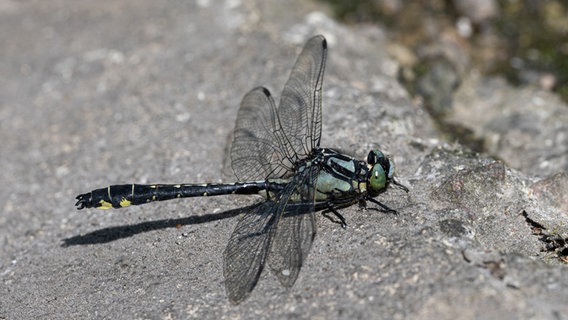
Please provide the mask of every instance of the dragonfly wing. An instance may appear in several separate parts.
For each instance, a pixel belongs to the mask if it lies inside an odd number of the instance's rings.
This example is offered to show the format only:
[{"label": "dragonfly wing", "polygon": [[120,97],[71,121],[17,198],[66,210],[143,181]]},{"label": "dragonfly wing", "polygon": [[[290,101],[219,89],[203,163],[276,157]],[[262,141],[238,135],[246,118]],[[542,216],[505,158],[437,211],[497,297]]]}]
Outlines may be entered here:
[{"label": "dragonfly wing", "polygon": [[233,170],[239,181],[250,181],[289,176],[293,170],[292,163],[285,159],[286,142],[283,138],[282,131],[277,119],[276,108],[274,101],[269,91],[263,87],[257,87],[246,94],[242,101],[238,114],[231,147],[231,161]]},{"label": "dragonfly wing", "polygon": [[294,172],[294,166],[298,160],[308,157],[314,148],[319,147],[321,136],[322,85],[327,52],[327,44],[325,38],[320,35],[312,38],[307,42],[299,56],[284,87],[278,110],[270,93],[265,87],[258,87],[246,94],[241,103],[233,136],[231,148],[231,161],[233,170],[240,181],[290,177]]},{"label": "dragonfly wing", "polygon": [[247,298],[256,285],[264,267],[269,250],[273,232],[276,225],[276,215],[271,213],[277,208],[277,203],[270,201],[265,201],[243,216],[237,225],[231,236],[224,254],[224,273],[226,290],[230,300],[234,303],[237,304]]},{"label": "dragonfly wing", "polygon": [[275,234],[271,251],[269,258],[269,265],[273,273],[279,280],[283,286],[289,288],[294,284],[298,276],[300,270],[311,246],[316,233],[315,222],[313,211],[313,205],[299,205],[283,214]]},{"label": "dragonfly wing", "polygon": [[293,180],[295,187],[294,194],[291,198],[300,197],[294,201],[288,201],[284,209],[273,238],[273,242],[269,258],[269,264],[272,271],[277,277],[282,285],[289,288],[294,284],[305,259],[306,259],[316,233],[314,210],[314,187],[319,168],[315,166],[307,167],[298,177]]},{"label": "dragonfly wing", "polygon": [[[272,269],[285,276],[278,276],[282,284],[289,287],[293,284],[310,247],[314,236],[315,228],[313,213],[314,209],[314,182],[319,171],[319,167],[311,166],[306,168],[292,179],[278,194],[255,207],[241,218],[231,236],[224,255],[224,273],[226,290],[231,301],[236,304],[247,298],[256,285],[270,253],[275,258],[270,258]],[[284,223],[282,229],[280,231],[280,223]],[[289,269],[290,275],[284,271]]]},{"label": "dragonfly wing", "polygon": [[323,36],[319,35],[308,40],[297,60],[292,70],[289,78],[283,90],[278,109],[279,120],[286,136],[294,150],[290,155],[295,160],[307,157],[312,149],[319,147],[321,137],[322,117],[322,86],[327,53],[327,42]]}]

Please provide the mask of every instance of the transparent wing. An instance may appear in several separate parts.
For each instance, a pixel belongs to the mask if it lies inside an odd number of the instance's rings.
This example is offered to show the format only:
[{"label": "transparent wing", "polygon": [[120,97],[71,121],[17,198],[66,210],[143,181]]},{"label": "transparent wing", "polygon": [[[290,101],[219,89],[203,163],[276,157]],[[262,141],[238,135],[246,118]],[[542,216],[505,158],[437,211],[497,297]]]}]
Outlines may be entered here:
[{"label": "transparent wing", "polygon": [[303,263],[307,256],[316,233],[315,220],[312,204],[294,204],[286,207],[286,211],[281,218],[273,238],[273,243],[269,257],[269,265],[273,273],[279,280],[283,286],[289,288],[295,283]]},{"label": "transparent wing", "polygon": [[303,169],[300,179],[295,179],[294,195],[290,199],[295,201],[288,201],[273,237],[273,244],[268,258],[270,267],[272,271],[277,277],[283,286],[289,288],[294,284],[311,247],[316,232],[314,212],[314,193],[316,181],[320,168],[316,166],[310,166]]},{"label": "transparent wing", "polygon": [[238,304],[249,296],[256,285],[262,271],[264,267],[269,250],[274,229],[276,225],[277,214],[271,214],[278,209],[278,204],[273,201],[269,200],[264,202],[242,217],[232,234],[224,254],[224,269],[225,285],[228,297],[233,303]]},{"label": "transparent wing", "polygon": [[282,134],[282,130],[278,122],[275,103],[269,91],[262,87],[257,87],[246,94],[241,103],[233,136],[233,140],[231,148],[231,160],[233,171],[240,181],[262,180],[268,178],[276,178],[289,176],[293,170],[292,163],[287,161],[282,150],[286,149]]},{"label": "transparent wing", "polygon": [[278,109],[280,123],[292,149],[287,151],[287,155],[293,163],[297,160],[307,157],[314,148],[319,147],[321,136],[322,121],[321,117],[322,99],[322,87],[327,51],[327,44],[324,36],[318,35],[307,41],[292,70],[289,78],[283,90]]},{"label": "transparent wing", "polygon": [[[288,287],[292,285],[296,279],[304,259],[311,245],[315,230],[313,219],[314,206],[313,187],[319,168],[314,166],[307,169],[297,176],[278,194],[274,197],[265,201],[241,218],[231,236],[224,255],[224,272],[226,289],[230,300],[234,303],[238,303],[244,300],[255,287],[266,262],[268,255],[277,255],[270,258],[271,266],[274,271],[285,276],[278,276],[281,283]],[[285,270],[290,270],[290,272],[281,272]]]},{"label": "transparent wing", "polygon": [[266,88],[260,87],[253,89],[243,98],[238,114],[231,149],[231,161],[233,170],[239,181],[254,180],[260,180],[268,178],[286,178],[294,174],[294,164],[300,159],[306,158],[312,149],[319,146],[321,135],[321,93],[327,48],[325,38],[317,35],[309,40],[298,58],[283,91],[278,110],[270,93]]}]

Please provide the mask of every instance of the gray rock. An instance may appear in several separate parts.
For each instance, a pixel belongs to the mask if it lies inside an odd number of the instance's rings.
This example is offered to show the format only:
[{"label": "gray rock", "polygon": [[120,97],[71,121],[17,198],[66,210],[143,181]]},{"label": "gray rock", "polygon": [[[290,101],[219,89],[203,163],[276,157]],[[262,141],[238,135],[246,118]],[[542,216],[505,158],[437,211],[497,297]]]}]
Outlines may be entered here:
[{"label": "gray rock", "polygon": [[483,141],[484,148],[490,154],[504,161],[510,166],[524,172],[528,175],[536,177],[545,177],[560,172],[568,172],[568,106],[556,96],[544,90],[530,87],[515,89],[498,78],[483,78],[472,74],[456,92],[452,113],[448,115],[447,121],[472,130],[478,138]]},{"label": "gray rock", "polygon": [[[153,1],[80,3],[61,0],[14,2],[0,6],[0,50],[1,144],[0,231],[0,318],[50,318],[377,318],[522,318],[557,319],[568,313],[568,270],[559,258],[566,257],[566,174],[539,166],[539,159],[547,159],[557,151],[531,144],[516,157],[532,159],[533,170],[514,169],[505,156],[501,161],[466,151],[461,145],[443,143],[427,113],[414,105],[395,77],[398,66],[387,56],[384,32],[374,27],[348,29],[324,15],[322,4],[200,1],[157,4]],[[294,287],[287,291],[266,271],[250,298],[237,307],[228,302],[223,287],[222,254],[239,212],[231,209],[247,206],[258,199],[223,197],[173,201],[113,211],[75,211],[74,195],[114,183],[219,181],[222,176],[224,150],[242,95],[255,86],[266,84],[277,97],[306,38],[322,32],[329,40],[329,56],[324,84],[323,146],[343,148],[360,157],[377,144],[394,158],[399,179],[411,189],[409,195],[394,188],[378,198],[399,213],[395,215],[353,206],[341,211],[349,223],[346,230],[318,215],[318,235]],[[547,132],[561,129],[553,122],[556,109],[534,119]],[[498,130],[498,118],[474,123]],[[507,87],[508,98],[525,92]],[[495,88],[483,97],[503,94]],[[530,101],[526,98],[516,100],[520,106]],[[556,155],[564,161],[567,153]]]}]

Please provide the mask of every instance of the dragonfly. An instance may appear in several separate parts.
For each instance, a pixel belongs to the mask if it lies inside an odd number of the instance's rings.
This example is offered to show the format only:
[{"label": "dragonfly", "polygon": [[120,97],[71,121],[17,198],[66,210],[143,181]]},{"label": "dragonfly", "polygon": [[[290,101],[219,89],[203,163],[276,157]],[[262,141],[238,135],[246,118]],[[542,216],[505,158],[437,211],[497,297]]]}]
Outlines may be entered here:
[{"label": "dragonfly", "polygon": [[320,147],[322,128],[322,86],[328,48],[326,40],[321,34],[308,40],[294,65],[281,95],[278,108],[269,90],[264,87],[256,87],[245,95],[239,108],[230,151],[231,165],[238,182],[233,183],[181,184],[157,184],[149,185],[135,184],[113,185],[76,196],[78,209],[89,208],[109,209],[179,198],[236,194],[259,194],[265,199],[240,217],[225,249],[223,270],[227,295],[232,303],[237,304],[246,299],[254,289],[266,264],[284,287],[292,287],[308,254],[316,233],[315,212],[322,211],[329,218],[345,227],[347,222],[338,210],[356,203],[363,205],[369,201],[379,206],[382,212],[397,212],[374,198],[393,185],[408,193],[408,188],[394,180],[394,162],[378,149],[371,150],[365,160],[358,160],[335,149]]}]

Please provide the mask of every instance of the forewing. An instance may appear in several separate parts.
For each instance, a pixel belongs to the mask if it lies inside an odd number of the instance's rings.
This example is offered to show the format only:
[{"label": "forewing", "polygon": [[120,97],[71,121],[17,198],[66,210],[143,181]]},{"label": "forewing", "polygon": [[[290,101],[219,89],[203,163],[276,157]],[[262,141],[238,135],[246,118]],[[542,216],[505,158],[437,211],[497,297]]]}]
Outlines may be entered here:
[{"label": "forewing", "polygon": [[307,157],[313,148],[319,147],[321,136],[322,85],[327,52],[327,44],[324,36],[318,35],[307,41],[292,70],[289,78],[283,90],[278,109],[279,121],[293,150],[288,150],[288,157],[292,158],[291,162]]},{"label": "forewing", "polygon": [[233,171],[240,181],[262,180],[269,178],[278,178],[289,176],[292,170],[292,163],[287,162],[285,156],[282,151],[284,143],[280,126],[277,120],[275,103],[269,91],[263,87],[257,87],[245,95],[241,103],[238,114],[231,147],[231,160]]}]

